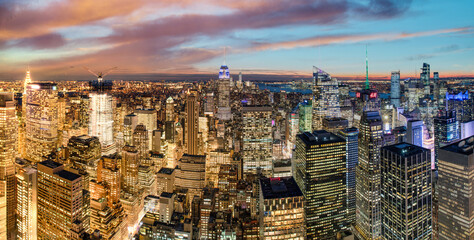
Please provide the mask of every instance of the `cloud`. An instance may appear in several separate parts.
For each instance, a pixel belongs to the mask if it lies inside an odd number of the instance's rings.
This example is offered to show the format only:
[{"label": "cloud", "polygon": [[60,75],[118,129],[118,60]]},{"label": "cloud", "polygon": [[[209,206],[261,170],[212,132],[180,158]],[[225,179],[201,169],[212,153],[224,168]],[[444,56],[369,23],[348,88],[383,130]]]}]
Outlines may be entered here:
[{"label": "cloud", "polygon": [[312,37],[308,38],[289,41],[276,42],[268,43],[254,43],[254,46],[250,49],[259,51],[268,50],[290,49],[302,47],[312,47],[333,44],[339,44],[352,43],[372,41],[375,40],[392,41],[404,39],[420,37],[431,36],[442,34],[462,32],[471,29],[469,28],[453,28],[451,29],[445,29],[429,31],[418,32],[412,33],[390,33],[368,34],[336,35],[324,36]]},{"label": "cloud", "polygon": [[66,44],[66,40],[59,34],[53,33],[49,33],[51,34],[47,34],[35,37],[21,39],[14,44],[15,47],[26,47],[36,49],[40,49],[57,48],[62,46]]}]

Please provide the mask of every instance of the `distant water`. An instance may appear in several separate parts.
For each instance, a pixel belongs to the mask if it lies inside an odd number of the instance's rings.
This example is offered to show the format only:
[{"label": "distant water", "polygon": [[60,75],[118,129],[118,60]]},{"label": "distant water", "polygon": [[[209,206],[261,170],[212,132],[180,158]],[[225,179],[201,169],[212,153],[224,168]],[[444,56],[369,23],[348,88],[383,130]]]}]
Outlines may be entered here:
[{"label": "distant water", "polygon": [[267,84],[263,83],[259,83],[257,84],[260,90],[268,90],[271,92],[283,92],[281,91],[289,92],[305,94],[311,94],[313,90],[309,89],[302,89],[292,88],[291,85],[286,84],[284,85]]}]

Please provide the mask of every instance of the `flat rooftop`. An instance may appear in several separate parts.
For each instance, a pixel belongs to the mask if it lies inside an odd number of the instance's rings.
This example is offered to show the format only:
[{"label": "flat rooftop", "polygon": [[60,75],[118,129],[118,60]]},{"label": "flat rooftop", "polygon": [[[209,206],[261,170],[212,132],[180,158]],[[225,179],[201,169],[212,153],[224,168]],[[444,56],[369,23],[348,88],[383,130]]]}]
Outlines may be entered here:
[{"label": "flat rooftop", "polygon": [[55,162],[51,160],[47,160],[39,163],[37,164],[40,164],[49,168],[54,169],[59,167],[63,165],[62,164],[57,162]]},{"label": "flat rooftop", "polygon": [[403,142],[403,143],[396,144],[383,147],[383,149],[385,149],[398,155],[406,157],[406,156],[410,156],[422,153],[430,150],[411,144]]},{"label": "flat rooftop", "polygon": [[459,153],[457,154],[469,155],[473,154],[474,144],[474,135],[469,137],[441,148],[441,149],[452,152]]},{"label": "flat rooftop", "polygon": [[342,138],[332,133],[328,132],[324,130],[319,130],[317,131],[312,132],[314,133],[307,132],[301,133],[303,134],[298,134],[297,137],[301,139],[306,145],[314,145],[331,143],[340,142],[345,142],[345,139]]},{"label": "flat rooftop", "polygon": [[55,173],[55,174],[62,178],[67,179],[65,180],[73,181],[81,177],[80,175],[76,174],[66,170],[62,170]]},{"label": "flat rooftop", "polygon": [[295,197],[299,197],[303,195],[296,182],[293,177],[282,177],[280,178],[264,178],[260,179],[261,189],[264,199],[284,198]]},{"label": "flat rooftop", "polygon": [[163,174],[171,175],[174,171],[174,168],[168,168],[162,167],[158,172],[158,173]]}]

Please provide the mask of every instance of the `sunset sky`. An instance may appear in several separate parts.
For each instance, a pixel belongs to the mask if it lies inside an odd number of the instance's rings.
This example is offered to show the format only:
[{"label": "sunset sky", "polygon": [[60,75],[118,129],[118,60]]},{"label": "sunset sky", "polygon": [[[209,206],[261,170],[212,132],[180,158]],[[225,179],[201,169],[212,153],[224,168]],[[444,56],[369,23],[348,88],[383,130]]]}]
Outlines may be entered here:
[{"label": "sunset sky", "polygon": [[226,62],[232,75],[241,71],[245,74],[282,74],[310,76],[313,64],[336,76],[362,77],[365,73],[365,47],[368,46],[370,75],[376,77],[388,77],[393,70],[400,70],[402,77],[415,76],[424,61],[430,63],[432,71],[440,71],[440,77],[453,76],[474,76],[474,1],[470,0],[369,0],[361,1],[339,0],[183,0],[101,0],[0,0],[0,80],[23,79],[25,70],[29,64],[34,80],[85,79],[91,76],[83,69],[84,65],[96,71],[114,67],[119,67],[109,78],[161,74],[217,74],[219,67],[224,62],[224,46],[227,50]]}]

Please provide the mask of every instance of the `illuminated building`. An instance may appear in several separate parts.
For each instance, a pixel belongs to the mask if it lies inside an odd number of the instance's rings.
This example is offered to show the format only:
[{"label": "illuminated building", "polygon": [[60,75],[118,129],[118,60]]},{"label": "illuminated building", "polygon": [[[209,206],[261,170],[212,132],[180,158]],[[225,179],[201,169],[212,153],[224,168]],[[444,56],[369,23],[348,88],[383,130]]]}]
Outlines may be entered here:
[{"label": "illuminated building", "polygon": [[474,235],[474,213],[471,209],[474,202],[474,195],[472,187],[474,183],[474,155],[473,151],[474,145],[474,136],[444,147],[440,148],[438,154],[438,180],[437,185],[439,206],[438,213],[438,222],[439,226],[438,233],[438,240],[449,240],[472,239]]},{"label": "illuminated building", "polygon": [[353,126],[357,127],[360,129],[359,125],[363,116],[364,112],[369,111],[380,111],[380,109],[381,103],[378,94],[379,93],[375,90],[369,89],[365,89],[361,91],[356,93],[356,102],[354,116],[354,122]]},{"label": "illuminated building", "polygon": [[114,117],[113,99],[111,95],[105,92],[92,92],[89,94],[90,102],[90,111],[89,115],[90,119],[89,124],[89,136],[94,136],[98,137],[102,147],[102,155],[108,155],[114,153],[115,151],[113,129],[113,115]]},{"label": "illuminated building", "polygon": [[175,127],[175,122],[174,103],[173,98],[169,97],[166,101],[166,115],[165,120],[166,118],[165,125],[165,139],[169,141],[174,141]]},{"label": "illuminated building", "polygon": [[264,175],[268,177],[272,176],[272,144],[273,140],[272,129],[272,108],[269,106],[243,106],[242,111],[243,120],[242,141],[243,174],[256,174],[258,169],[260,169]]},{"label": "illuminated building", "polygon": [[[120,201],[121,181],[121,173],[119,167],[119,159],[117,155],[112,155],[110,156],[103,156],[99,161],[97,169],[97,183],[105,183],[107,187],[108,191],[107,201],[109,206],[112,207]],[[92,195],[92,189],[91,192]]]},{"label": "illuminated building", "polygon": [[347,200],[346,183],[346,143],[344,139],[336,135],[323,130],[311,132],[307,132],[297,135],[297,140],[294,156],[294,173],[295,179],[305,198],[305,210],[306,230],[308,239],[334,239],[337,232],[343,228],[346,223],[347,210],[346,207]]},{"label": "illuminated building", "polygon": [[422,81],[424,88],[424,94],[426,95],[430,95],[430,65],[426,63],[423,63],[423,67],[421,68],[422,72],[420,74],[420,80]]},{"label": "illuminated building", "polygon": [[432,219],[431,215],[432,207],[431,163],[430,150],[414,145],[406,143],[397,144],[383,147],[381,151],[381,192],[382,224],[382,235],[383,239],[417,239],[432,240]]},{"label": "illuminated building", "polygon": [[15,104],[12,93],[0,93],[0,239],[14,239],[15,223],[15,206],[16,202],[15,195],[15,168],[14,163],[16,155],[17,145],[17,122],[15,112]]},{"label": "illuminated building", "polygon": [[63,165],[59,163],[49,160],[38,163],[37,194],[37,223],[38,229],[37,233],[38,239],[81,239],[83,234],[88,230],[83,228],[83,195],[82,178],[81,176],[65,170]]},{"label": "illuminated building", "polygon": [[148,131],[148,137],[147,141],[148,145],[148,150],[152,150],[152,143],[151,139],[153,134],[153,131],[157,129],[157,111],[154,109],[136,109],[134,113],[137,117],[137,124],[140,125],[144,125],[146,130]]},{"label": "illuminated building", "polygon": [[214,101],[215,95],[214,97],[214,92],[207,92],[205,95],[204,112],[205,115],[213,116],[215,111],[215,105]]},{"label": "illuminated building", "polygon": [[447,109],[449,109],[449,111],[455,111],[456,115],[456,119],[461,122],[467,122],[474,119],[474,115],[473,108],[474,108],[472,99],[470,99],[469,91],[467,90],[466,89],[463,93],[462,89],[459,93],[455,93],[451,94],[447,92],[446,93]]},{"label": "illuminated building", "polygon": [[35,162],[39,162],[43,161],[43,157],[49,155],[52,151],[57,149],[58,137],[58,94],[56,84],[50,83],[33,83],[27,86],[26,111],[26,138],[25,145],[28,149],[26,152],[26,159]]},{"label": "illuminated building", "polygon": [[186,122],[186,138],[187,154],[192,155],[198,155],[198,138],[199,120],[198,122],[199,116],[199,105],[197,92],[193,92],[189,93],[187,97],[186,104],[186,115],[187,113]]},{"label": "illuminated building", "polygon": [[157,189],[157,195],[159,195],[163,192],[173,192],[174,188],[175,178],[175,169],[173,168],[168,168],[162,167],[156,174],[156,179],[157,185],[156,183]]},{"label": "illuminated building", "polygon": [[192,155],[184,154],[180,160],[176,169],[175,170],[175,187],[178,188],[188,189],[190,197],[196,195],[200,196],[203,188],[205,185],[205,173],[206,155]]},{"label": "illuminated building", "polygon": [[[229,209],[233,207],[236,201],[237,195],[238,171],[237,165],[231,164],[222,164],[219,171],[218,178],[218,183],[217,185],[219,189],[220,202],[219,206],[221,210]],[[228,201],[223,201],[224,198]]]},{"label": "illuminated building", "polygon": [[152,143],[152,147],[151,151],[156,154],[159,154],[161,151],[161,143],[162,131],[160,130],[154,130],[152,133],[152,137],[151,141]]},{"label": "illuminated building", "polygon": [[327,73],[320,69],[313,66],[313,100],[312,129],[317,130],[322,129],[322,122],[323,118],[327,117],[334,118],[340,116],[339,85],[337,79],[333,78]]},{"label": "illuminated building", "polygon": [[461,132],[460,130],[461,134],[460,139],[463,139],[471,136],[474,135],[474,120],[468,122],[464,122],[460,124]]},{"label": "illuminated building", "polygon": [[322,129],[332,133],[336,134],[341,130],[346,129],[348,126],[348,120],[343,118],[323,118],[322,123]]},{"label": "illuminated building", "polygon": [[356,167],[358,163],[358,136],[359,132],[357,128],[347,128],[340,131],[336,134],[342,137],[346,140],[346,167],[347,171],[346,176],[347,185],[346,183],[347,193],[347,219],[350,224],[352,224],[355,222],[356,206]]},{"label": "illuminated building", "polygon": [[260,178],[260,205],[260,239],[264,240],[269,239],[287,239],[302,240],[306,239],[305,218],[305,207],[303,194],[292,176],[282,178]]},{"label": "illuminated building", "polygon": [[207,188],[207,187],[203,189],[203,191],[202,198],[200,206],[200,222],[199,220],[200,229],[199,233],[200,235],[200,239],[209,239],[209,220],[211,213],[212,212],[218,209],[218,189],[216,188]]},{"label": "illuminated building", "polygon": [[231,120],[232,117],[230,105],[230,79],[231,81],[229,70],[226,64],[224,63],[221,67],[219,71],[218,86],[218,108],[217,117],[221,120],[228,121],[226,120]]},{"label": "illuminated building", "polygon": [[101,146],[98,137],[91,137],[84,135],[80,136],[74,136],[70,138],[67,147],[68,162],[73,165],[81,168],[87,171],[87,172],[91,178],[96,178],[97,173],[96,168],[98,162],[101,156]]},{"label": "illuminated building", "polygon": [[439,108],[440,104],[440,98],[442,98],[440,90],[441,84],[439,78],[439,73],[437,72],[433,72],[433,85],[434,83],[433,92],[434,99],[437,103]]},{"label": "illuminated building", "polygon": [[134,114],[128,114],[130,115],[126,115],[124,119],[123,133],[124,143],[126,145],[132,145],[133,143],[133,133],[138,123],[138,119],[136,115]]},{"label": "illuminated building", "polygon": [[438,169],[438,152],[440,148],[453,142],[459,139],[459,123],[456,119],[454,112],[448,112],[445,116],[435,117],[434,120],[435,148],[435,169]]},{"label": "illuminated building", "polygon": [[136,148],[137,147],[131,146],[125,146],[122,151],[122,157],[121,170],[123,187],[122,188],[129,193],[134,194],[139,192],[138,177],[138,173],[140,162],[140,157],[139,153]]},{"label": "illuminated building", "polygon": [[148,157],[149,148],[149,144],[150,140],[148,136],[149,133],[145,125],[140,124],[138,125],[137,125],[133,133],[133,145],[136,149],[137,150],[140,161],[142,161],[146,158]]},{"label": "illuminated building", "polygon": [[395,71],[391,72],[391,80],[390,99],[391,105],[393,105],[395,107],[400,107],[400,100],[401,96],[400,91],[400,71]]},{"label": "illuminated building", "polygon": [[296,141],[296,135],[298,134],[299,130],[299,115],[294,112],[290,112],[288,116],[287,133],[287,137],[286,135],[288,150],[290,153],[292,149],[293,149]]},{"label": "illuminated building", "polygon": [[409,120],[407,123],[406,138],[406,142],[420,147],[423,147],[423,121],[419,120]]},{"label": "illuminated building", "polygon": [[206,180],[207,184],[213,187],[217,187],[218,185],[218,176],[221,164],[230,164],[232,159],[232,153],[233,152],[220,149],[217,150],[209,152],[209,158],[207,162],[206,160]]},{"label": "illuminated building", "polygon": [[37,240],[37,170],[31,167],[25,166],[24,168],[20,168],[16,176],[17,201],[16,210],[17,239],[22,240]]},{"label": "illuminated building", "polygon": [[299,123],[299,131],[302,132],[308,132],[312,131],[312,115],[313,113],[311,101],[309,101],[305,100],[304,102],[298,105]]},{"label": "illuminated building", "polygon": [[383,144],[383,137],[382,120],[378,112],[368,111],[363,114],[360,124],[359,135],[359,162],[356,168],[356,221],[354,234],[360,239],[381,239],[381,220],[380,203],[381,199],[380,192],[380,183],[381,179],[380,166],[380,150]]}]

